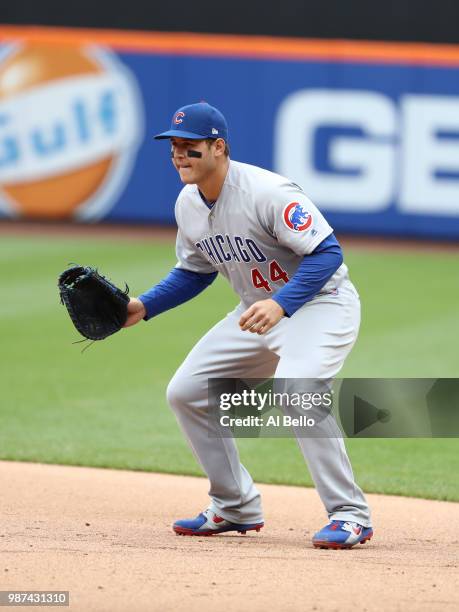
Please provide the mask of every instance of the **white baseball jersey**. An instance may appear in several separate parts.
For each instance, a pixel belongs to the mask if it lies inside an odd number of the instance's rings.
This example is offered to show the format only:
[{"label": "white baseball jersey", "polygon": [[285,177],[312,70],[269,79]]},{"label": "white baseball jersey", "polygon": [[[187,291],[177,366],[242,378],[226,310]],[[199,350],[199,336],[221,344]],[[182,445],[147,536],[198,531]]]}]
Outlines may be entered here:
[{"label": "white baseball jersey", "polygon": [[[333,230],[320,212],[299,187],[286,178],[261,168],[231,160],[226,178],[220,195],[211,210],[204,203],[196,185],[185,185],[177,199],[175,211],[178,230],[176,249],[178,261],[177,267],[201,273],[219,272],[226,277],[244,304],[248,306],[256,301],[270,297],[294,275],[303,257],[311,253]],[[343,263],[314,299],[320,299],[320,295],[335,290],[347,276],[347,268]]]}]

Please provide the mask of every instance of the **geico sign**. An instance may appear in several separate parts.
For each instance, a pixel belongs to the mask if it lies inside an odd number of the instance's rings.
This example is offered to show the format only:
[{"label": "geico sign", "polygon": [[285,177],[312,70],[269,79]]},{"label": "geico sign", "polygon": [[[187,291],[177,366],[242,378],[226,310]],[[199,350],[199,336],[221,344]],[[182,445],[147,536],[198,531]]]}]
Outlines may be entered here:
[{"label": "geico sign", "polygon": [[385,95],[369,91],[308,89],[299,91],[287,97],[280,106],[276,120],[274,154],[276,171],[291,178],[303,187],[310,197],[324,207],[339,211],[374,212],[383,210],[396,201],[400,212],[425,214],[459,215],[459,97],[426,95],[403,95],[398,105]]}]

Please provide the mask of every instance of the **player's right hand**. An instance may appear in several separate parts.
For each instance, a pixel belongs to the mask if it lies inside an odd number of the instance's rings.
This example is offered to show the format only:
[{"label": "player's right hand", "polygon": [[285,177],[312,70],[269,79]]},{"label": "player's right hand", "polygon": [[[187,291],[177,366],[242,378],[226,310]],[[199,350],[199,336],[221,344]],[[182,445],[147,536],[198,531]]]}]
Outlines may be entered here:
[{"label": "player's right hand", "polygon": [[247,331],[261,335],[267,332],[281,320],[285,314],[283,308],[274,300],[270,298],[258,301],[251,305],[241,316],[239,322],[240,329],[243,331]]},{"label": "player's right hand", "polygon": [[131,296],[128,306],[128,316],[126,322],[123,327],[128,327],[132,326],[136,324],[143,319],[146,315],[146,310],[144,304],[137,298],[132,298]]}]

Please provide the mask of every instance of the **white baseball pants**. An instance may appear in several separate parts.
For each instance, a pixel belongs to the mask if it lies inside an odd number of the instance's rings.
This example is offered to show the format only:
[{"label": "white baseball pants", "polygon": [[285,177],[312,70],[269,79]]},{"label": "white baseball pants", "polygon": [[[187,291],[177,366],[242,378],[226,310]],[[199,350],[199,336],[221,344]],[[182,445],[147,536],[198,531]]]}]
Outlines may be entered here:
[{"label": "white baseball pants", "polygon": [[[245,308],[241,304],[208,332],[193,348],[170,382],[167,392],[168,400],[195,456],[210,480],[211,509],[227,520],[241,524],[257,523],[263,520],[260,495],[249,473],[241,463],[234,438],[221,436],[210,431],[212,420],[208,418],[208,411],[216,408],[208,405],[208,378],[244,378],[332,379],[338,374],[357,337],[360,321],[360,303],[357,292],[350,281],[345,280],[338,290],[338,295],[323,295],[306,304],[290,318],[284,318],[266,334],[260,335],[240,331],[238,321]],[[371,525],[370,512],[363,493],[356,483],[341,434],[333,416],[329,414],[317,427],[322,427],[323,437],[297,437],[298,443],[330,520],[354,521],[366,527]]]}]

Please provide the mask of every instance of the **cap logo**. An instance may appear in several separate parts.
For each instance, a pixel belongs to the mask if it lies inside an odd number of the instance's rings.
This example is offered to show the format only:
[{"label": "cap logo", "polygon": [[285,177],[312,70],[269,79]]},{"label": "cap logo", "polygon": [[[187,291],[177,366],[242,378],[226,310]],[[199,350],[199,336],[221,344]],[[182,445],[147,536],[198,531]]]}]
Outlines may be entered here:
[{"label": "cap logo", "polygon": [[174,119],[174,123],[177,124],[179,124],[183,122],[183,117],[185,117],[185,113],[181,111],[180,111],[175,115]]},{"label": "cap logo", "polygon": [[212,128],[212,134],[214,134],[214,135],[219,133],[217,129],[216,128]]}]

